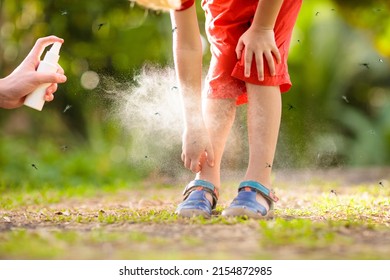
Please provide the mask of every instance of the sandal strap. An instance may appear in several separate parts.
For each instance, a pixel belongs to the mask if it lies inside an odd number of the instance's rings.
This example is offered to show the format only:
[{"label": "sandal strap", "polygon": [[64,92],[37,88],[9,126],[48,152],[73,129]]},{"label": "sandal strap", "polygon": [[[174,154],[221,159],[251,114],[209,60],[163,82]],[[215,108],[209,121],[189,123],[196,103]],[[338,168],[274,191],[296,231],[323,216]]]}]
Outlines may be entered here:
[{"label": "sandal strap", "polygon": [[256,181],[252,181],[248,180],[250,181],[245,181],[241,182],[239,186],[238,191],[241,191],[243,188],[248,187],[255,191],[260,193],[261,194],[267,199],[271,202],[276,202],[280,199],[275,195],[274,191],[267,188],[258,182]]},{"label": "sandal strap", "polygon": [[212,208],[214,209],[216,206],[219,196],[219,194],[217,188],[211,183],[207,181],[198,179],[190,182],[185,188],[183,192],[184,200],[188,197],[191,192],[195,190],[203,190],[211,194],[213,199],[213,203]]}]

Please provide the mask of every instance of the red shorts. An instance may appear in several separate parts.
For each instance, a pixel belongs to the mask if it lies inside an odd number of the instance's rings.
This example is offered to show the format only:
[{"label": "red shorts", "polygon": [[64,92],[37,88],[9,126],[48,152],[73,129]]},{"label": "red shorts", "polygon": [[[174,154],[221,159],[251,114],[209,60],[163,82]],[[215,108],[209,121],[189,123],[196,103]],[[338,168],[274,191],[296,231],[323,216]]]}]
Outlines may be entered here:
[{"label": "red shorts", "polygon": [[282,59],[280,64],[275,64],[276,72],[276,76],[271,76],[266,62],[264,59],[264,81],[259,81],[258,79],[255,60],[253,60],[250,77],[245,77],[244,72],[244,56],[237,60],[235,49],[239,39],[244,32],[249,28],[252,21],[258,4],[258,0],[202,0],[202,7],[206,14],[206,31],[211,47],[212,58],[211,58],[209,71],[207,77],[207,89],[206,93],[209,98],[231,98],[236,99],[237,104],[242,104],[247,102],[247,98],[245,84],[247,82],[252,84],[270,86],[280,86],[281,93],[290,90],[291,84],[287,63],[288,52],[292,33],[301,6],[302,0],[284,0],[283,4],[276,21],[274,30],[276,42]]}]

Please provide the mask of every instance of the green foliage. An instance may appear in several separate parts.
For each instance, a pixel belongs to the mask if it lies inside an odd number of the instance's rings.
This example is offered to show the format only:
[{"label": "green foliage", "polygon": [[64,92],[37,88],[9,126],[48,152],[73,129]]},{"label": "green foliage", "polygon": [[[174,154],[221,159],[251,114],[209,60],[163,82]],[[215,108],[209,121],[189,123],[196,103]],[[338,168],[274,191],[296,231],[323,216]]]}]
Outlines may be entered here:
[{"label": "green foliage", "polygon": [[390,10],[390,5],[388,1],[384,0],[369,0],[359,1],[347,0],[349,1],[341,0],[333,0],[339,7],[344,18],[353,25],[363,29],[372,36],[377,49],[383,56],[390,57],[390,48],[388,42],[390,35],[390,20],[389,16]]},{"label": "green foliage", "polygon": [[388,163],[390,159],[387,152],[390,144],[388,137],[390,120],[388,114],[384,113],[388,108],[390,101],[387,94],[390,89],[388,82],[389,68],[386,58],[375,51],[365,35],[347,25],[338,12],[338,8],[332,5],[330,1],[305,1],[302,8],[295,31],[290,52],[290,68],[293,84],[291,92],[284,95],[284,112],[277,161],[280,166],[295,167],[304,166],[317,167],[327,167],[349,165],[379,165]]},{"label": "green foliage", "polygon": [[50,187],[62,188],[63,187],[72,186],[77,189],[78,185],[93,185],[98,188],[111,183],[120,183],[128,181],[137,181],[145,175],[148,168],[136,167],[128,163],[123,156],[118,162],[117,155],[112,153],[112,147],[97,143],[91,145],[79,146],[66,142],[66,145],[54,143],[43,139],[34,143],[30,143],[21,138],[19,141],[11,141],[7,138],[0,138],[0,147],[0,185],[9,188],[15,188],[22,187],[44,189]]}]

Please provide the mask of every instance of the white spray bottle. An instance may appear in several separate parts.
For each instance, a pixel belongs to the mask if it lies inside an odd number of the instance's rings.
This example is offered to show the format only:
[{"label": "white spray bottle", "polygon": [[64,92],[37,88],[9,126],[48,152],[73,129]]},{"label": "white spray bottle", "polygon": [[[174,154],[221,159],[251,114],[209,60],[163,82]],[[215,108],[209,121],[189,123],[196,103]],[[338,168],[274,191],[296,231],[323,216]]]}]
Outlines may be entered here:
[{"label": "white spray bottle", "polygon": [[[47,53],[42,61],[40,62],[36,72],[56,73],[58,68],[57,64],[59,60],[59,52],[61,47],[61,43],[55,42]],[[26,97],[24,104],[25,105],[34,109],[41,111],[46,100],[44,99],[47,87],[49,87],[51,83],[47,83],[41,85]]]}]

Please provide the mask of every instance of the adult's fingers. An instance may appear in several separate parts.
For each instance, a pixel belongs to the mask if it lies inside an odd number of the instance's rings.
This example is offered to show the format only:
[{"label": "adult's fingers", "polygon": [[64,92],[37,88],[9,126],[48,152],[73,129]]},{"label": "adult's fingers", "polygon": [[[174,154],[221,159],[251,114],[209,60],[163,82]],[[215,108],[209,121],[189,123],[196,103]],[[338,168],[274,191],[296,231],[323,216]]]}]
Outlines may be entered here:
[{"label": "adult's fingers", "polygon": [[42,54],[45,48],[50,45],[54,43],[54,42],[58,42],[63,43],[64,41],[63,39],[53,35],[45,37],[44,37],[37,39],[37,40],[34,45],[29,54],[29,57],[31,54],[31,56],[39,58]]},{"label": "adult's fingers", "polygon": [[36,78],[38,82],[38,83],[42,84],[47,83],[62,83],[66,82],[67,78],[65,75],[58,73],[52,73],[40,72],[36,72]]},{"label": "adult's fingers", "polygon": [[58,67],[57,72],[57,73],[62,74],[64,74],[64,69],[60,66],[62,65],[57,64]]},{"label": "adult's fingers", "polygon": [[49,101],[48,102],[53,100],[54,99],[54,95],[53,95],[56,91],[58,87],[58,84],[51,84],[46,90],[45,97],[45,101]]},{"label": "adult's fingers", "polygon": [[48,94],[47,92],[44,97],[44,98],[46,102],[50,102],[54,100],[54,96],[53,93]]}]

